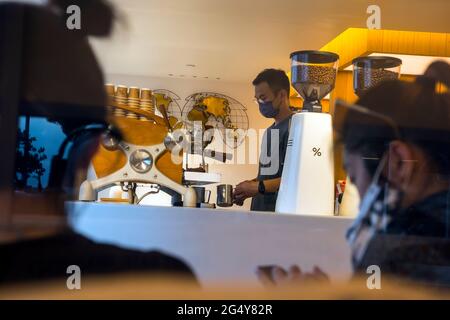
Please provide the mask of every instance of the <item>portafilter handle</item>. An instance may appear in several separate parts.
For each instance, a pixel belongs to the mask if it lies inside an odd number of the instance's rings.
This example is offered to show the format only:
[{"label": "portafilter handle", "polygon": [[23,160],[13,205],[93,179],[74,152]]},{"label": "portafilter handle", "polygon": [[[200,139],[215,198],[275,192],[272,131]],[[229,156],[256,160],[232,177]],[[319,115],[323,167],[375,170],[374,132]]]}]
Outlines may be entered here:
[{"label": "portafilter handle", "polygon": [[166,125],[170,132],[174,131],[173,130],[169,120],[169,117],[166,109],[164,105],[158,105],[158,109],[161,114],[163,115],[163,119],[164,119]]},{"label": "portafilter handle", "polygon": [[225,163],[228,160],[232,160],[233,156],[233,154],[229,153],[216,152],[216,151],[208,149],[205,149],[203,153],[204,156],[207,157],[220,161]]}]

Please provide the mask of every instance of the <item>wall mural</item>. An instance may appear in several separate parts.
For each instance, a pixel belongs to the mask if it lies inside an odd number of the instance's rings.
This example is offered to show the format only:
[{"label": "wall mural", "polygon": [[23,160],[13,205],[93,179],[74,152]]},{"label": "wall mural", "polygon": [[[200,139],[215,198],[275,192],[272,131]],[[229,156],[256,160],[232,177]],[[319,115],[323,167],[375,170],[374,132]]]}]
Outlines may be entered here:
[{"label": "wall mural", "polygon": [[220,132],[223,142],[231,148],[237,148],[244,141],[249,125],[249,121],[245,106],[238,101],[228,96],[219,93],[207,92],[198,92],[187,97],[182,112],[183,121],[188,129],[193,126],[193,122],[201,122],[204,130],[212,129],[216,129]]}]

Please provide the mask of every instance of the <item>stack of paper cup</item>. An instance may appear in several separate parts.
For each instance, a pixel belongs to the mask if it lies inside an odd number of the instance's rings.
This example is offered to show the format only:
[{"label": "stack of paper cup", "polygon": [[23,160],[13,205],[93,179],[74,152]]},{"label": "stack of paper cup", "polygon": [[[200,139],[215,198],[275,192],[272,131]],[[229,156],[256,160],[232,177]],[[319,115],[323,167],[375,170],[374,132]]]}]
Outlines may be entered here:
[{"label": "stack of paper cup", "polygon": [[[131,108],[139,109],[140,107],[140,89],[137,87],[131,87],[129,88],[128,97],[128,106]],[[125,117],[132,119],[138,119],[139,116],[136,113],[132,112],[127,112]]]},{"label": "stack of paper cup", "polygon": [[110,101],[114,101],[115,91],[115,85],[113,84],[105,84],[105,90],[107,94],[108,98],[108,108],[107,106],[108,112],[113,113],[114,110],[113,109],[109,104]]},{"label": "stack of paper cup", "polygon": [[105,84],[105,90],[108,96],[110,97],[114,97],[115,95],[115,88],[114,84]]},{"label": "stack of paper cup", "polygon": [[[147,88],[142,88],[141,91],[140,103],[139,106],[141,110],[152,113],[154,114],[155,110],[154,102],[154,98],[151,90]],[[148,121],[150,120],[143,116],[142,115],[139,119],[143,121]]]},{"label": "stack of paper cup", "polygon": [[[116,90],[116,94],[114,98],[115,102],[119,104],[122,104],[127,105],[128,103],[128,89],[126,86],[122,85],[118,85]],[[123,109],[116,108],[114,111],[114,115],[118,117],[122,117],[126,115],[126,113]]]}]

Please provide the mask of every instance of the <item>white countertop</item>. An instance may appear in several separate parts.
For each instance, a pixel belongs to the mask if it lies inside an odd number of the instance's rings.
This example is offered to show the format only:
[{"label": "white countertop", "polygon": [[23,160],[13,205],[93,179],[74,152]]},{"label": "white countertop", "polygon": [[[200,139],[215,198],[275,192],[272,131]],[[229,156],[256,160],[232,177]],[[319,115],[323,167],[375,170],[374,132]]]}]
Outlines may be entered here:
[{"label": "white countertop", "polygon": [[140,250],[160,250],[183,259],[192,267],[203,285],[226,281],[243,281],[250,284],[257,283],[255,272],[257,266],[276,264],[286,267],[296,263],[304,270],[310,269],[315,265],[319,266],[334,279],[346,279],[351,275],[350,252],[343,235],[353,219],[342,217],[308,216],[287,215],[271,213],[210,209],[140,206],[117,204],[70,202],[67,206],[71,225],[79,232],[97,241]]}]

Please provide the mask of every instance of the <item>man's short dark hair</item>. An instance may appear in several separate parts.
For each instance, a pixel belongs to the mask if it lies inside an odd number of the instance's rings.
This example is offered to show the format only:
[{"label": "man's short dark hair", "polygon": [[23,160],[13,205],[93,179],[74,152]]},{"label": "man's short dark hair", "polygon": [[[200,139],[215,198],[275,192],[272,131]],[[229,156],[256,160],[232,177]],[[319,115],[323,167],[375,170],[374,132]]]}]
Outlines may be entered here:
[{"label": "man's short dark hair", "polygon": [[289,79],[284,71],[279,69],[265,69],[257,75],[257,77],[253,80],[252,84],[255,86],[261,83],[266,82],[274,93],[278,92],[282,89],[286,90],[289,97],[290,93],[290,83]]}]

